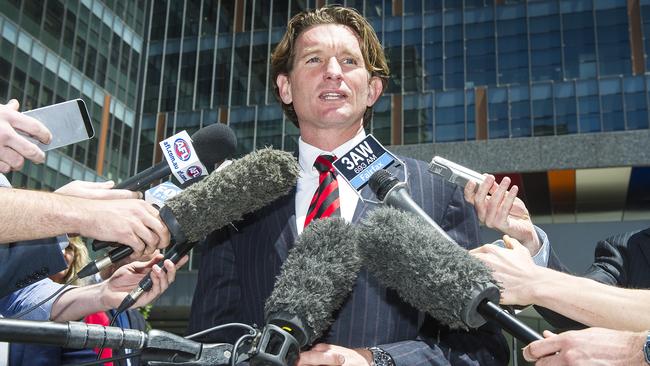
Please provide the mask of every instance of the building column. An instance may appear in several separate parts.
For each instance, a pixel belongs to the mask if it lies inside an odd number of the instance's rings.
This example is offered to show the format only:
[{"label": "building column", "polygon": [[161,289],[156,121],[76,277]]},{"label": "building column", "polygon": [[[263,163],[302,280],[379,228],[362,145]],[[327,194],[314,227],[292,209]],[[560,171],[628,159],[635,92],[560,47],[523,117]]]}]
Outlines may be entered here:
[{"label": "building column", "polygon": [[643,75],[645,72],[645,63],[643,47],[643,35],[641,29],[641,21],[639,0],[627,0],[627,11],[629,27],[629,33],[632,67],[632,73],[635,75]]},{"label": "building column", "polygon": [[101,176],[104,175],[104,165],[106,150],[106,146],[108,138],[108,133],[110,121],[110,113],[111,95],[105,94],[104,101],[102,111],[102,116],[100,126],[100,133],[99,137],[96,164],[96,168],[97,174]]},{"label": "building column", "polygon": [[391,145],[403,145],[403,132],[402,109],[402,94],[392,94],[391,97]]},{"label": "building column", "polygon": [[476,136],[476,140],[487,140],[488,136],[487,121],[487,112],[486,87],[475,87],[475,116]]}]

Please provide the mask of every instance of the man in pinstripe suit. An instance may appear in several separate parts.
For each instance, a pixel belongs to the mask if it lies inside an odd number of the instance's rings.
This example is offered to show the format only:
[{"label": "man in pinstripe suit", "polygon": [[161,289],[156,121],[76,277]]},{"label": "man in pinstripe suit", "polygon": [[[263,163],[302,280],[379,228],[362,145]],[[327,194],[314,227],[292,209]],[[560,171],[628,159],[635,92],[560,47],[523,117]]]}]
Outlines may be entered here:
[{"label": "man in pinstripe suit", "polygon": [[[229,228],[212,233],[206,240],[188,328],[193,332],[229,322],[264,324],[264,302],[271,292],[282,263],[298,235],[302,232],[312,197],[319,184],[319,174],[313,166],[317,157],[324,154],[340,156],[365,138],[364,126],[371,118],[372,106],[386,88],[389,72],[383,51],[374,31],[367,21],[353,9],[331,6],[298,14],[290,20],[286,34],[272,55],[272,80],[276,80],[275,91],[287,115],[300,129],[298,158],[302,172],[295,191],[235,224],[236,230]],[[366,270],[362,269],[351,294],[335,314],[335,321],[316,346],[300,355],[299,365],[447,365],[508,364],[507,346],[499,329],[489,324],[476,331],[450,331],[402,301],[395,292],[382,287]],[[427,173],[426,163],[404,158],[413,199],[460,244],[468,248],[478,245],[478,224],[473,208],[465,203],[461,189]],[[343,180],[337,179],[340,183],[337,212],[348,221],[356,222],[375,207],[361,200]],[[239,333],[209,335],[205,340],[232,342]],[[394,168],[394,174],[404,181],[403,171]]]}]

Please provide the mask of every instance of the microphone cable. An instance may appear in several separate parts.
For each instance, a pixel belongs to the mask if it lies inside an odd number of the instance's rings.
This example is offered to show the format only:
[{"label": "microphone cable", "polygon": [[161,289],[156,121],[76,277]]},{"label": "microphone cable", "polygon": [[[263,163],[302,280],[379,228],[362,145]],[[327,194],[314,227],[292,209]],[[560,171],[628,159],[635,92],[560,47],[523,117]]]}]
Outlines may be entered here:
[{"label": "microphone cable", "polygon": [[249,339],[253,339],[257,336],[258,330],[253,327],[246,324],[240,323],[229,323],[210,328],[184,337],[185,338],[190,340],[197,337],[220,330],[228,328],[242,328],[248,330],[248,333],[243,335],[237,339],[233,347],[232,354],[230,360],[230,366],[235,366],[237,357],[237,352],[239,348],[245,340]]},{"label": "microphone cable", "polygon": [[[105,347],[105,339],[104,339],[100,348],[98,353],[97,358],[94,364],[98,363],[98,361],[101,362],[109,362],[102,359],[101,360],[101,356]],[[114,324],[118,317],[120,315],[123,313],[123,309],[122,311],[117,311],[112,317],[110,322],[108,326],[114,326]]]},{"label": "microphone cable", "polygon": [[123,360],[139,356],[142,355],[140,351],[132,353],[131,353],[124,355],[116,356],[111,358],[92,361],[85,362],[81,363],[67,364],[61,366],[88,366],[101,364],[116,361]]}]

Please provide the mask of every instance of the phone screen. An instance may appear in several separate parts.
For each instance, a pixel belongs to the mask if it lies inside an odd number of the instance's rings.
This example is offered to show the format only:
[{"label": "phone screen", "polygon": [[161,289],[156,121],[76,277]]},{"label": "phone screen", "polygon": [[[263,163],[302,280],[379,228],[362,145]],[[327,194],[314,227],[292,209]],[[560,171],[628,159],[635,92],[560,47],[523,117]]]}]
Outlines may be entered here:
[{"label": "phone screen", "polygon": [[68,101],[24,112],[23,114],[28,115],[38,120],[48,128],[52,134],[52,141],[48,144],[44,144],[30,137],[26,137],[44,151],[50,150],[70,144],[86,140],[94,136],[94,130],[85,103],[80,99]]}]

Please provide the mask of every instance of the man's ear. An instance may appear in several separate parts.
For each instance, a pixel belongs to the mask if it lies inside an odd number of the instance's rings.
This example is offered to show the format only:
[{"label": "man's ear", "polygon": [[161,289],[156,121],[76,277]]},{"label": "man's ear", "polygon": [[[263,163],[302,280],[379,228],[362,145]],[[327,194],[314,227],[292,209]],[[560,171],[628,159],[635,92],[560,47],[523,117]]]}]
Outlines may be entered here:
[{"label": "man's ear", "polygon": [[280,97],[284,104],[292,104],[292,99],[290,83],[289,79],[287,74],[279,74],[276,79],[276,85],[278,86],[279,92]]},{"label": "man's ear", "polygon": [[372,76],[370,80],[369,85],[369,90],[368,95],[367,106],[369,107],[373,106],[378,99],[381,94],[383,90],[383,84],[380,78],[376,76]]}]

